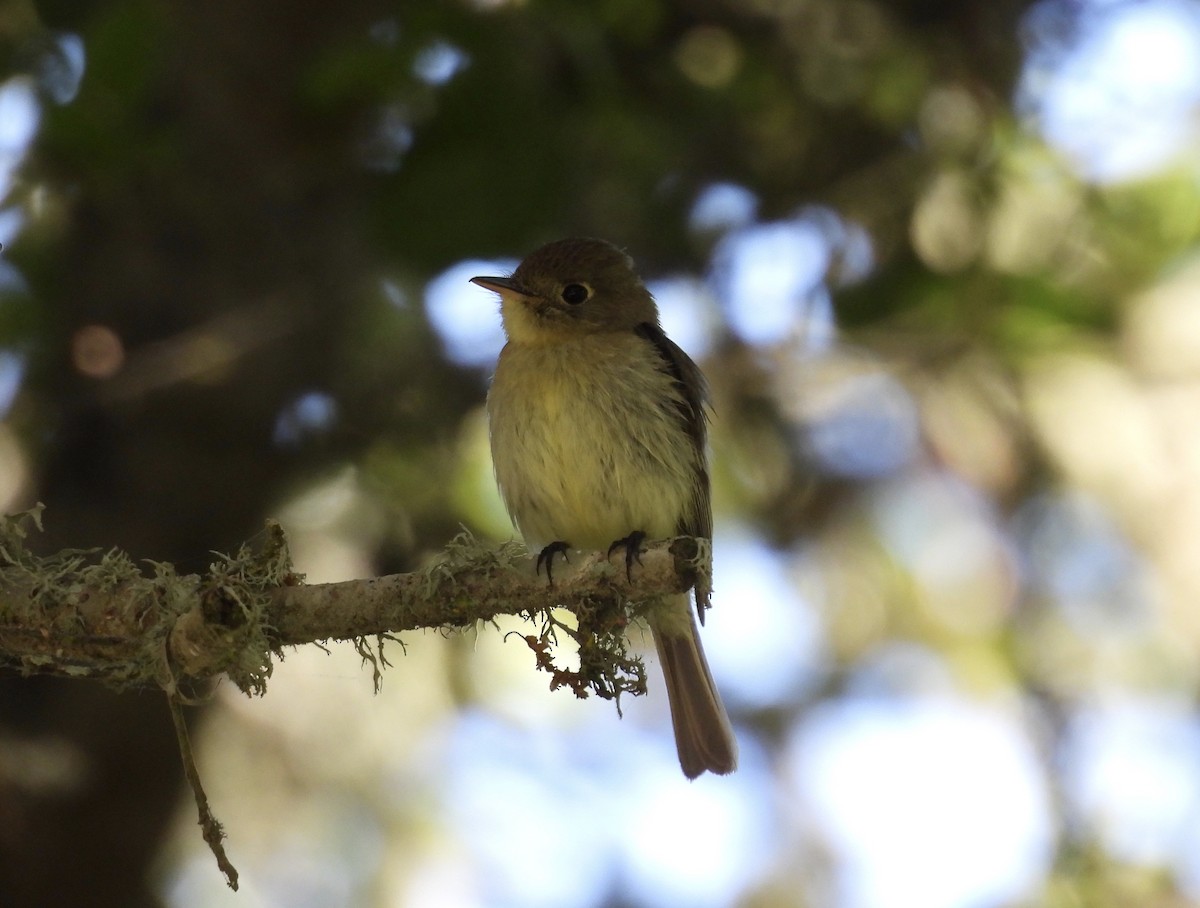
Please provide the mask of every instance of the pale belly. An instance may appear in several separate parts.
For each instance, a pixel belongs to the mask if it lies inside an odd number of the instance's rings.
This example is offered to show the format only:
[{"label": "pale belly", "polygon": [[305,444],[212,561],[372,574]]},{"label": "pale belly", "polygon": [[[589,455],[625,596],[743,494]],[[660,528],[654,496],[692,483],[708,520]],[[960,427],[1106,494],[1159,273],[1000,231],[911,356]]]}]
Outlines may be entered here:
[{"label": "pale belly", "polygon": [[499,363],[488,402],[494,466],[502,496],[519,530],[532,549],[560,540],[578,548],[603,548],[637,530],[657,539],[676,534],[680,516],[691,503],[698,468],[695,448],[678,417],[677,392],[670,377],[655,366],[654,349],[632,334],[619,349],[610,338],[600,346],[590,338],[553,347],[507,348]]}]

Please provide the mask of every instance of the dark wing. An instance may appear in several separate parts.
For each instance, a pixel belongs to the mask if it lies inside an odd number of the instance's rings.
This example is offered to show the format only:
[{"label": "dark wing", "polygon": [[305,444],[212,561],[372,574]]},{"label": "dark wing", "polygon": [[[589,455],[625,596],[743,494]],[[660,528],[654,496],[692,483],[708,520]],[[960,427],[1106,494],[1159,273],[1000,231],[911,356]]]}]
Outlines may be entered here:
[{"label": "dark wing", "polygon": [[[694,460],[696,475],[695,493],[679,519],[676,530],[679,534],[712,539],[711,495],[706,452],[708,409],[708,393],[707,384],[699,368],[681,348],[668,338],[658,325],[647,322],[638,325],[635,330],[638,335],[651,343],[662,358],[664,369],[674,378],[681,398],[677,406],[680,422],[694,444]],[[706,583],[696,586],[697,610],[703,624],[705,610],[709,607],[710,585]]]}]

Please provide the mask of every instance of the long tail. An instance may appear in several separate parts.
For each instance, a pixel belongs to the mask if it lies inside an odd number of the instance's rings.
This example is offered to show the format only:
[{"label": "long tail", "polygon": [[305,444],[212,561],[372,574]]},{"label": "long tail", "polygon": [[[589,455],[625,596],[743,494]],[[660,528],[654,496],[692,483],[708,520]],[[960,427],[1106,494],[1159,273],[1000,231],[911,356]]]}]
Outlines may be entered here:
[{"label": "long tail", "polygon": [[737,761],[737,746],[728,716],[713,681],[699,637],[694,614],[685,599],[690,619],[690,629],[674,626],[668,629],[660,624],[652,625],[653,637],[663,670],[669,701],[680,764],[685,775],[692,780],[706,770],[721,775],[734,772]]}]

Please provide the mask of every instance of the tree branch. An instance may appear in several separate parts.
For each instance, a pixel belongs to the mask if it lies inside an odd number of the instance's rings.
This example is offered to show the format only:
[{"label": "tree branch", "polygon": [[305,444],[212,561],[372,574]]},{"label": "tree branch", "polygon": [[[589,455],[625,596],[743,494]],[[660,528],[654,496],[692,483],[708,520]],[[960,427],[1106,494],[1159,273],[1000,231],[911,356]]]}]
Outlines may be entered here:
[{"label": "tree branch", "polygon": [[[625,631],[630,621],[653,610],[665,595],[687,591],[709,564],[708,541],[684,537],[648,544],[641,554],[636,583],[603,553],[573,553],[570,563],[556,565],[554,586],[535,572],[533,560],[516,544],[488,550],[464,532],[450,544],[440,559],[421,572],[309,586],[292,570],[285,536],[279,523],[269,522],[257,548],[245,546],[234,556],[218,555],[205,575],[181,575],[169,564],[150,561],[147,573],[119,550],[68,551],[38,557],[25,546],[30,524],[41,529],[42,506],[0,521],[0,670],[93,679],[117,686],[156,684],[167,693],[186,776],[194,794],[203,835],[230,887],[236,890],[238,874],[223,848],[224,831],[209,807],[182,717],[182,683],[226,674],[247,694],[262,694],[282,647],[332,640],[353,640],[364,660],[372,662],[376,687],[380,684],[384,640],[399,632],[421,628],[465,628],[503,614],[521,615],[539,626],[539,633],[523,635],[538,668],[551,674],[551,688],[569,687],[581,698],[591,693],[620,702],[621,693],[645,693],[644,665],[628,653]],[[553,647],[562,632],[577,644],[578,668],[567,669],[554,662]],[[561,607],[575,614],[573,626],[555,612]],[[366,639],[376,637],[374,653]]]},{"label": "tree branch", "polygon": [[[354,640],[369,659],[364,637],[380,638],[419,628],[465,628],[502,614],[521,615],[540,625],[540,634],[525,639],[539,653],[539,665],[584,696],[586,686],[604,697],[639,691],[640,664],[624,648],[624,631],[629,621],[654,608],[658,597],[688,590],[708,559],[708,542],[685,537],[647,544],[630,583],[623,566],[598,553],[571,553],[570,563],[556,562],[553,586],[535,573],[532,559],[515,543],[488,550],[464,533],[425,571],[311,586],[291,569],[285,536],[279,524],[270,521],[257,547],[244,546],[235,556],[218,555],[205,575],[179,575],[171,565],[152,561],[145,572],[121,551],[69,551],[37,557],[24,545],[30,523],[40,528],[41,507],[0,521],[0,669],[92,679],[119,686],[154,684],[174,694],[183,680],[199,680],[226,673],[247,693],[262,693],[282,647],[331,640]],[[544,656],[559,631],[565,631],[597,652],[593,663],[580,665],[584,680],[555,668]],[[574,612],[578,626],[569,628],[551,615],[557,607]]]}]

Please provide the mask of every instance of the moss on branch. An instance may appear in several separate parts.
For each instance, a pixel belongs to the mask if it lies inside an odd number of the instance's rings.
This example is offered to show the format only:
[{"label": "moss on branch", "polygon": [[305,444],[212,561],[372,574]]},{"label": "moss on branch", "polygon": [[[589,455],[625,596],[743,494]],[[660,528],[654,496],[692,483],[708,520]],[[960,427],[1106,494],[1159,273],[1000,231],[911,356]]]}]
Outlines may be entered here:
[{"label": "moss on branch", "polygon": [[[41,528],[41,507],[0,520],[0,670],[95,679],[115,686],[154,685],[173,693],[181,681],[227,675],[246,693],[261,694],[283,647],[333,640],[352,640],[371,659],[369,641],[420,628],[463,629],[505,614],[524,616],[533,626],[525,637],[539,667],[551,673],[553,687],[568,686],[579,696],[594,693],[606,698],[644,691],[644,669],[625,644],[625,628],[664,595],[685,591],[708,562],[707,541],[684,538],[647,544],[631,582],[622,568],[599,553],[571,553],[569,562],[556,567],[553,586],[537,575],[525,549],[512,543],[489,549],[464,532],[422,571],[328,584],[306,584],[291,566],[285,534],[277,522],[269,522],[261,538],[232,555],[217,555],[204,575],[179,574],[172,565],[153,561],[140,566],[120,550],[68,551],[36,556],[26,544],[31,528]],[[567,670],[555,661],[553,645],[561,632],[573,637],[579,653],[579,668]],[[576,616],[572,625],[555,613],[562,607]]]},{"label": "moss on branch", "polygon": [[[285,533],[277,522],[269,521],[261,538],[230,556],[218,554],[204,575],[181,574],[168,563],[148,562],[141,568],[121,550],[69,550],[49,555],[35,555],[27,545],[30,528],[41,529],[42,506],[28,511],[0,519],[0,670],[90,679],[118,687],[157,685],[167,694],[186,775],[195,796],[202,833],[230,887],[237,890],[237,872],[223,849],[224,832],[208,805],[182,717],[182,683],[226,674],[247,694],[264,694],[274,663],[285,647],[346,638],[373,665],[375,685],[380,684],[384,641],[406,630],[468,628],[506,613],[525,617],[537,630],[523,636],[539,669],[549,672],[551,688],[568,687],[580,698],[592,693],[620,704],[621,693],[645,693],[645,672],[641,659],[629,653],[625,632],[630,622],[656,606],[662,598],[708,580],[709,542],[685,537],[646,545],[633,581],[601,553],[572,553],[567,564],[556,567],[553,587],[536,573],[532,559],[516,544],[487,549],[465,532],[453,540],[441,557],[420,572],[309,586],[292,569]],[[578,667],[566,669],[555,657],[559,633],[571,636],[577,647]],[[574,623],[565,621],[560,608],[574,613]]]}]

